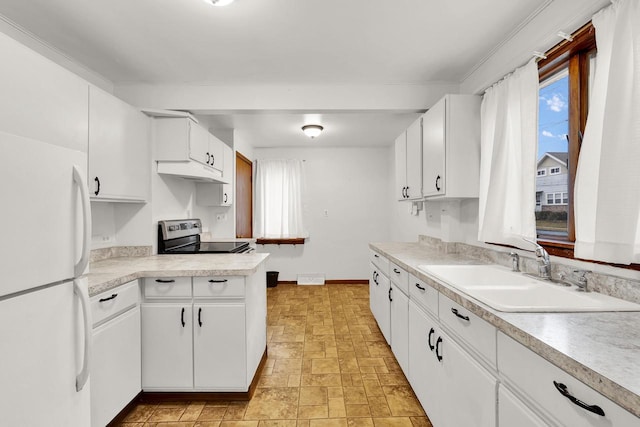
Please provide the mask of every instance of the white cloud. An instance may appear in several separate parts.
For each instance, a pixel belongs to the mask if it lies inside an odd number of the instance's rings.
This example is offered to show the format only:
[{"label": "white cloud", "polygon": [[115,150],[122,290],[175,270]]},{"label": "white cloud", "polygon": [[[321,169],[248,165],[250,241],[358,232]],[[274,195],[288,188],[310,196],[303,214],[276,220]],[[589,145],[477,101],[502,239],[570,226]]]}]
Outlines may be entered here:
[{"label": "white cloud", "polygon": [[546,130],[543,130],[542,133],[543,136],[548,137],[554,137],[556,136],[552,133]]},{"label": "white cloud", "polygon": [[566,109],[567,108],[567,104],[562,97],[557,94],[553,94],[553,96],[549,99],[545,99],[548,107],[549,107],[549,109],[555,112],[560,112]]}]

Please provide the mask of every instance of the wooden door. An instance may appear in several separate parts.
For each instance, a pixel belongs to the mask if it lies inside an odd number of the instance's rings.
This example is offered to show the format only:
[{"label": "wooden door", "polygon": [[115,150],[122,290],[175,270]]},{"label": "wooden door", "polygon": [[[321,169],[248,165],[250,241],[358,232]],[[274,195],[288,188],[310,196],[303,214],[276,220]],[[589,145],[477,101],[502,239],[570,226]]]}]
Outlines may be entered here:
[{"label": "wooden door", "polygon": [[253,217],[253,176],[252,161],[247,158],[237,151],[236,154],[236,237],[241,238],[248,238],[253,237],[252,227]]}]

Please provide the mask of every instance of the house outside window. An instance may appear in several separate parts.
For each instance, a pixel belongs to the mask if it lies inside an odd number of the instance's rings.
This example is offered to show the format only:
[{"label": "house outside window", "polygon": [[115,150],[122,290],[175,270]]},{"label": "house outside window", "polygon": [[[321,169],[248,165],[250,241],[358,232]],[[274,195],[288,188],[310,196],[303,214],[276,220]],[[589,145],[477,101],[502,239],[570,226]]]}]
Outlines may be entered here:
[{"label": "house outside window", "polygon": [[546,176],[546,169],[539,169],[537,172],[537,176]]},{"label": "house outside window", "polygon": [[561,168],[559,167],[552,167],[554,168],[550,168],[550,175],[556,175],[561,173]]}]

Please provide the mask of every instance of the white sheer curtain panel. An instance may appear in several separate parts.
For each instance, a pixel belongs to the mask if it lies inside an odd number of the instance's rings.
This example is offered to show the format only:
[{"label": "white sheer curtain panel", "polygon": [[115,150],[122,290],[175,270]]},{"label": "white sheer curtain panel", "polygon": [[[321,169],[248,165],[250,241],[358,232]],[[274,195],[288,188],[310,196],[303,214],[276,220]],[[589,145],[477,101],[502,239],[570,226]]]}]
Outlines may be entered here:
[{"label": "white sheer curtain panel", "polygon": [[533,60],[487,90],[483,98],[481,109],[481,153],[479,203],[479,225],[478,240],[485,242],[506,244],[531,250],[531,244],[524,242],[522,238],[536,239],[535,211],[535,193],[538,99],[539,86],[537,64]]},{"label": "white sheer curtain panel", "polygon": [[594,16],[592,21],[596,31],[596,41],[598,50],[589,113],[579,159],[574,194],[576,236],[575,257],[623,264],[640,263],[640,0],[614,0],[611,5]]},{"label": "white sheer curtain panel", "polygon": [[301,161],[296,159],[287,160],[271,159],[257,160],[256,177],[255,224],[256,237],[269,238],[283,238],[306,237],[306,233],[304,229],[302,206],[303,168]]}]

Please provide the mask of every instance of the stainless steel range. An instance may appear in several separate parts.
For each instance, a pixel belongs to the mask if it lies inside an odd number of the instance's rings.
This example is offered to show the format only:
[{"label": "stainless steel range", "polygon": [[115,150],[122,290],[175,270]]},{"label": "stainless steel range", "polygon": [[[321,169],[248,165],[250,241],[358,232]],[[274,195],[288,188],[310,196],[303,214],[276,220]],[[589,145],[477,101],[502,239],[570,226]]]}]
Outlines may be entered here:
[{"label": "stainless steel range", "polygon": [[245,253],[254,250],[250,247],[248,242],[201,242],[200,235],[202,228],[202,222],[198,219],[182,219],[180,220],[167,220],[158,222],[158,254],[193,254],[216,253]]}]

